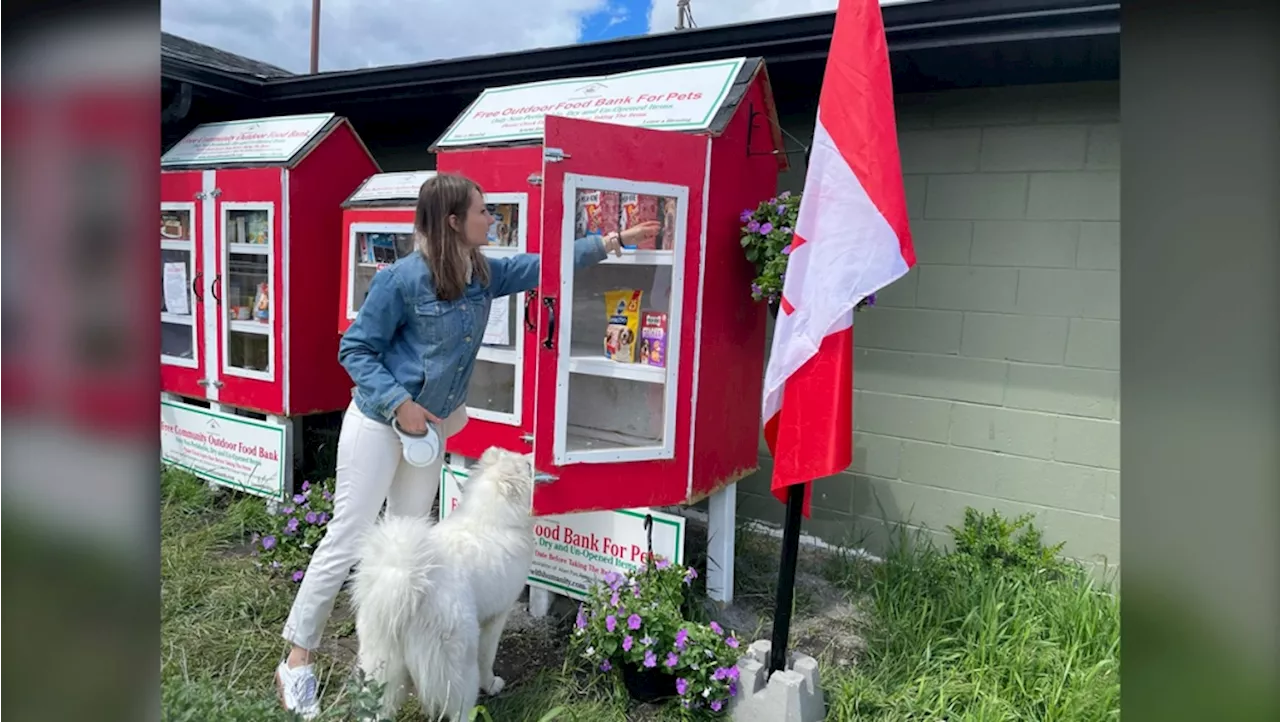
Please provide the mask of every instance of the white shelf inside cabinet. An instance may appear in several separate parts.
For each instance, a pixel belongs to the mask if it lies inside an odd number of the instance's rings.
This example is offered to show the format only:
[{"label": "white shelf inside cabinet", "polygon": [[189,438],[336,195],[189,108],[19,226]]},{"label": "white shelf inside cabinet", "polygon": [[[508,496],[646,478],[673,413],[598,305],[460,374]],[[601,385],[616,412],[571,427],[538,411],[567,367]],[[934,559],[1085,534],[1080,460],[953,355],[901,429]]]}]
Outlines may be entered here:
[{"label": "white shelf inside cabinet", "polygon": [[162,250],[185,251],[192,251],[192,241],[189,239],[169,239],[162,236],[160,244]]},{"label": "white shelf inside cabinet", "polygon": [[244,243],[227,243],[226,246],[229,253],[252,255],[270,255],[272,247],[268,244]]},{"label": "white shelf inside cabinet", "polygon": [[482,254],[492,257],[507,257],[521,254],[522,252],[517,246],[511,246],[486,245],[481,247]]},{"label": "white shelf inside cabinet", "polygon": [[601,264],[620,265],[635,265],[668,266],[673,265],[674,254],[669,250],[628,250],[624,249],[621,256],[609,255]]},{"label": "white shelf inside cabinet", "polygon": [[267,323],[263,323],[255,320],[229,320],[228,327],[231,332],[261,335],[271,335],[271,324]]},{"label": "white shelf inside cabinet", "polygon": [[512,349],[488,346],[482,346],[479,350],[477,357],[478,360],[495,363],[510,365],[516,365],[518,360],[516,351]]},{"label": "white shelf inside cabinet", "polygon": [[660,384],[666,383],[666,369],[638,363],[627,363],[614,361],[599,355],[571,355],[568,361],[569,373]]},{"label": "white shelf inside cabinet", "polygon": [[569,453],[579,454],[593,452],[606,453],[621,450],[662,449],[662,442],[658,439],[641,437],[629,434],[593,429],[570,424],[567,428],[566,448]]},{"label": "white shelf inside cabinet", "polygon": [[161,312],[161,323],[173,324],[189,326],[193,325],[193,316],[189,314],[184,315],[171,313]]}]

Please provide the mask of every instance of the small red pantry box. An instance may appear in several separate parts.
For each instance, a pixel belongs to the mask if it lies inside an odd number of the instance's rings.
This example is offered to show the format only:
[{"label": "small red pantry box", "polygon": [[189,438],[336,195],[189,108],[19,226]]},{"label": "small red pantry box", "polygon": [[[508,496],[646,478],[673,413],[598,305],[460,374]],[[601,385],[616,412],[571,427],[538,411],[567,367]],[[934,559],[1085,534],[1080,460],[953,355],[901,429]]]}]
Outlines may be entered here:
[{"label": "small red pantry box", "polygon": [[328,113],[214,123],[199,126],[162,156],[160,227],[162,289],[161,324],[161,367],[162,391],[269,416],[289,417],[342,410],[350,401],[350,382],[337,360],[339,336],[331,324],[331,301],[341,293],[340,260],[334,246],[341,227],[341,203],[366,178],[379,170],[376,163],[347,120]]},{"label": "small red pantry box", "polygon": [[[492,198],[512,199],[516,209],[495,219],[495,241],[511,246],[503,224],[518,221],[517,245],[542,256],[541,283],[536,292],[514,302],[490,324],[514,332],[480,361],[468,404],[503,402],[519,412],[504,418],[478,416],[448,444],[449,451],[473,460],[492,444],[534,454],[536,467],[555,481],[539,486],[534,509],[539,514],[690,504],[744,477],[757,468],[766,310],[749,297],[753,271],[739,245],[742,211],[774,195],[786,158],[763,60],[740,58],[644,70],[605,77],[553,81],[484,91],[435,143],[438,171],[463,173],[477,181]],[[575,271],[572,248],[576,238],[608,233],[646,220],[660,223],[657,237],[593,267]]]},{"label": "small red pantry box", "polygon": [[[343,204],[342,237],[344,245],[341,270],[345,288],[339,299],[338,330],[346,332],[367,295],[374,273],[414,251],[413,228],[415,208],[420,187],[435,171],[381,173],[368,178]],[[524,363],[533,353],[524,324],[525,294],[517,294],[492,304],[488,326],[468,393],[469,423],[462,437],[480,440],[484,448],[494,445],[517,449],[534,413],[533,395],[523,392],[533,381],[533,364]],[[529,194],[523,191],[516,193],[486,192],[486,200],[494,217],[485,254],[495,258],[528,250]]]}]

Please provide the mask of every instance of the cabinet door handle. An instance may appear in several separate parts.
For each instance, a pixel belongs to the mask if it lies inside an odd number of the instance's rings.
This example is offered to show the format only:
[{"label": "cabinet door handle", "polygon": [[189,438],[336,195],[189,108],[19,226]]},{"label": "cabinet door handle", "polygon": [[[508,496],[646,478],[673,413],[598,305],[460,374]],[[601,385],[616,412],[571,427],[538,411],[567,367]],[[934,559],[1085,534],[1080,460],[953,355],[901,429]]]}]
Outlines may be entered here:
[{"label": "cabinet door handle", "polygon": [[554,336],[556,329],[555,297],[543,297],[542,302],[548,311],[548,319],[547,334],[543,341],[543,346],[547,349],[554,349],[555,345]]},{"label": "cabinet door handle", "polygon": [[196,303],[203,303],[203,297],[200,290],[201,282],[203,276],[203,272],[197,272],[193,278],[191,285],[191,291],[194,297]]},{"label": "cabinet door handle", "polygon": [[210,289],[210,294],[214,299],[216,304],[220,306],[222,299],[219,292],[221,275],[217,274],[211,284]]},{"label": "cabinet door handle", "polygon": [[537,298],[537,291],[536,289],[529,292],[526,300],[524,312],[524,322],[527,332],[533,333],[536,329],[536,322],[532,315],[532,310]]}]

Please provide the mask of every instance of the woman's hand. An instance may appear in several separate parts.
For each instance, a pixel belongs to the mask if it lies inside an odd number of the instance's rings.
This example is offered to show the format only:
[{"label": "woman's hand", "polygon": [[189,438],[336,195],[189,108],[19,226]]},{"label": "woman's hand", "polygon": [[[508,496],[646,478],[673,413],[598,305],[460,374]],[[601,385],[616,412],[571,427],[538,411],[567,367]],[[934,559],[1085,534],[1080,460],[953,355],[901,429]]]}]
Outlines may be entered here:
[{"label": "woman's hand", "polygon": [[441,420],[432,414],[423,407],[412,400],[407,400],[395,409],[396,419],[401,429],[408,434],[419,435],[425,434],[427,430],[427,423],[440,424]]},{"label": "woman's hand", "polygon": [[621,234],[621,243],[625,246],[637,245],[639,241],[656,236],[662,225],[656,221],[645,221],[625,230]]}]

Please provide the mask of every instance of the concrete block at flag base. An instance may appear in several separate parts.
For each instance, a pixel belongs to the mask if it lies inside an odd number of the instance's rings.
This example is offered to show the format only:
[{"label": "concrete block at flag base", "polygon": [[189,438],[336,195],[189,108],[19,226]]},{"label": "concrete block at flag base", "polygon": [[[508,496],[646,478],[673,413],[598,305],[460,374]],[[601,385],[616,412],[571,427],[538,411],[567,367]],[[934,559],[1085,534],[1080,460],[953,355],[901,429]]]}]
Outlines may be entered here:
[{"label": "concrete block at flag base", "polygon": [[739,674],[739,692],[731,700],[729,710],[733,722],[822,722],[826,716],[825,703],[819,680],[818,662],[810,656],[794,652],[788,655],[786,669],[770,675],[768,669],[772,643],[767,640],[757,640],[751,644],[746,653],[737,663]]}]

